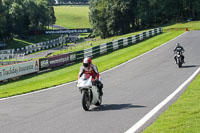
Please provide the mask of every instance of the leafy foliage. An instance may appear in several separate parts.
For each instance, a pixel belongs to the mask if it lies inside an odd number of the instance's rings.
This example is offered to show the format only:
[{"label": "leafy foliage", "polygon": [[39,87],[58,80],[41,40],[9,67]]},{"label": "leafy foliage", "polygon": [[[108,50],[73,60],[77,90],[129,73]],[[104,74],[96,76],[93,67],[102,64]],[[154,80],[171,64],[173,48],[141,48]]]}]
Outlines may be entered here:
[{"label": "leafy foliage", "polygon": [[93,28],[94,33],[101,36],[103,38],[128,33],[131,31],[162,25],[172,21],[177,22],[184,21],[190,18],[197,20],[200,19],[200,0],[175,0],[177,1],[171,0],[129,0],[124,1],[118,0],[90,0],[90,22]]},{"label": "leafy foliage", "polygon": [[25,36],[30,30],[43,29],[50,24],[54,24],[56,20],[56,19],[54,15],[54,8],[51,6],[49,6],[48,0],[0,0],[0,40],[6,40],[11,39],[16,35],[21,36]]}]

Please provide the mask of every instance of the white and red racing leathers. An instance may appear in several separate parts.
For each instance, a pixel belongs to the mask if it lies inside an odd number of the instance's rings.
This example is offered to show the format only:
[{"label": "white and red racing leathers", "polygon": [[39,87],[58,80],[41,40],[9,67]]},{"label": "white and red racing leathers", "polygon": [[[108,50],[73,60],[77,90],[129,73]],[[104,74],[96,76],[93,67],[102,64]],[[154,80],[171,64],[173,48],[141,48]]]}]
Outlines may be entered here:
[{"label": "white and red racing leathers", "polygon": [[92,76],[92,80],[94,81],[95,80],[99,80],[99,73],[97,67],[93,64],[91,64],[89,68],[86,68],[83,66],[80,67],[80,70],[78,78],[79,78],[83,75],[81,74],[88,74]]}]

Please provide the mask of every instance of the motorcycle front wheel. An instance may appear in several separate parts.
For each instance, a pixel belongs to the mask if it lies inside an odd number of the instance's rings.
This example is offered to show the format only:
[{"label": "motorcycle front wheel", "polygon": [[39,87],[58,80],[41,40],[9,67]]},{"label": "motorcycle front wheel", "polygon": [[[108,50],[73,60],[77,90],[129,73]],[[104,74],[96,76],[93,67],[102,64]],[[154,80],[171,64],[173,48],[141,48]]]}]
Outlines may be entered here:
[{"label": "motorcycle front wheel", "polygon": [[178,59],[178,67],[181,68],[182,66],[182,60],[180,59]]},{"label": "motorcycle front wheel", "polygon": [[85,111],[88,111],[90,107],[90,100],[89,96],[88,91],[84,90],[82,93],[82,106]]}]

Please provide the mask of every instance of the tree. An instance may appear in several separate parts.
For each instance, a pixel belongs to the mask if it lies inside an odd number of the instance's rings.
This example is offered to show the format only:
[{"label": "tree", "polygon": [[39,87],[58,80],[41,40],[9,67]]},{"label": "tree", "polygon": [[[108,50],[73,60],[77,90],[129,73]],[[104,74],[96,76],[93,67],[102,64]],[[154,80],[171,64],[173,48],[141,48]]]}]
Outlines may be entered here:
[{"label": "tree", "polygon": [[105,13],[106,15],[104,8],[103,10],[101,6],[102,6],[104,5],[100,5],[103,0],[92,0],[94,1],[90,1],[90,5],[89,7],[91,12],[89,13],[90,21],[90,22],[92,25],[93,30],[94,34],[99,35],[103,38],[106,38],[104,37],[108,36],[106,32],[107,31],[106,27],[107,29],[106,24],[106,18]]},{"label": "tree", "polygon": [[53,7],[49,7],[49,13],[48,22],[48,26],[51,24],[55,24],[56,20],[54,9]]},{"label": "tree", "polygon": [[54,5],[56,1],[54,0],[48,0],[48,5],[50,6]]},{"label": "tree", "polygon": [[120,0],[90,0],[90,22],[95,34],[100,36],[104,38],[107,37],[127,33],[131,31],[136,30],[153,27],[162,25],[172,21],[175,22],[184,21],[190,18],[196,19],[200,19],[200,0],[164,0],[166,1],[160,0],[128,0],[124,1]]},{"label": "tree", "polygon": [[13,38],[12,37],[12,20],[10,15],[9,14],[9,10],[8,10],[10,5],[12,1],[10,0],[6,1],[5,0],[1,1],[1,7],[2,5],[1,12],[0,16],[1,14],[0,25],[2,39],[0,40],[5,40]]},{"label": "tree", "polygon": [[51,6],[49,6],[48,0],[0,0],[0,40],[3,40],[12,39],[14,35],[23,36],[29,35],[27,33],[31,30],[46,29],[46,26],[49,26],[49,24],[54,24],[56,20],[54,13],[54,8]]},{"label": "tree", "polygon": [[0,40],[3,40],[4,36],[3,38],[3,25],[4,15],[3,17],[4,9],[3,11],[4,8],[2,2],[2,0],[0,0]]},{"label": "tree", "polygon": [[128,0],[124,1],[118,0],[112,1],[114,0],[91,0],[90,3],[90,22],[93,28],[94,33],[101,36],[103,38],[111,36],[116,35],[127,33],[131,31],[131,24],[133,24],[132,19],[133,17],[134,19],[133,13],[129,13],[132,9],[132,5],[134,5],[130,2],[133,0]]},{"label": "tree", "polygon": [[12,22],[12,30],[13,28],[12,32],[15,34],[22,34],[22,31],[24,31],[24,28],[23,24],[24,26],[23,18],[24,14],[23,9],[20,3],[13,2],[10,7],[9,10],[9,14],[11,18]]}]

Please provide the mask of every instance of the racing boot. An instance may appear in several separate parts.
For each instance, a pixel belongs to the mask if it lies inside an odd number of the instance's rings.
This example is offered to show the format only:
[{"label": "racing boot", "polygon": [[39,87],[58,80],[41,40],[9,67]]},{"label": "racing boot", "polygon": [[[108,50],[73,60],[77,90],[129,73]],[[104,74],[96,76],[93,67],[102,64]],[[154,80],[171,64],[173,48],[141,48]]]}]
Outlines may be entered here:
[{"label": "racing boot", "polygon": [[100,97],[101,96],[103,96],[103,93],[102,88],[99,88]]}]

